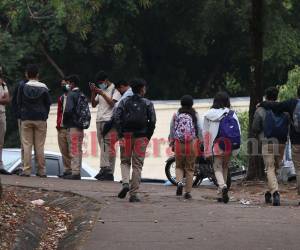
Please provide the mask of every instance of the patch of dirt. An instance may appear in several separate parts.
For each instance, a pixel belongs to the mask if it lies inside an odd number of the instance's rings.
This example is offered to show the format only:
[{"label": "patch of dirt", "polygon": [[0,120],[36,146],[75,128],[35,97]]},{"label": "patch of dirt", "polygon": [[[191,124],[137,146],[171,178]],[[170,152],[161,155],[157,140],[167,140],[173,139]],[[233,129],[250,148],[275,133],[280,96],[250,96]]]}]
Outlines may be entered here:
[{"label": "patch of dirt", "polygon": [[[39,250],[66,249],[77,249],[85,238],[97,220],[100,208],[100,204],[86,197],[70,193],[49,191],[38,189],[13,186],[5,186],[3,192],[3,197],[0,203],[0,249],[6,250],[13,249],[35,249]],[[39,200],[38,205],[31,202]]]}]

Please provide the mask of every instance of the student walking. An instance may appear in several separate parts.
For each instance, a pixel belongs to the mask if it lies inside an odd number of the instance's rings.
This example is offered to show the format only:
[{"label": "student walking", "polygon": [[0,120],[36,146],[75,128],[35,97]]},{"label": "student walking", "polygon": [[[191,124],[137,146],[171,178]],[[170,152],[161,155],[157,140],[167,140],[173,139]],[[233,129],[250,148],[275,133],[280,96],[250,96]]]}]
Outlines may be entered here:
[{"label": "student walking", "polygon": [[64,179],[79,180],[81,179],[82,155],[82,146],[84,135],[84,129],[87,129],[90,125],[91,115],[90,113],[88,101],[86,97],[80,90],[78,86],[80,81],[78,75],[71,75],[65,79],[70,89],[68,93],[63,116],[63,125],[67,130],[67,135],[70,155],[71,157],[71,172],[66,173],[63,177]]},{"label": "student walking", "polygon": [[176,174],[177,188],[176,195],[180,197],[183,193],[184,179],[184,176],[186,180],[185,191],[184,199],[192,199],[191,193],[195,168],[195,160],[197,155],[199,143],[197,142],[197,138],[201,137],[201,129],[200,122],[198,114],[193,107],[193,97],[189,95],[184,95],[181,99],[181,107],[178,111],[173,117],[171,121],[169,139],[170,145],[175,152],[176,166]]},{"label": "student walking", "polygon": [[289,115],[291,119],[290,127],[290,134],[289,134],[291,142],[292,148],[292,159],[296,170],[297,178],[298,193],[300,196],[300,85],[297,90],[297,97],[281,102],[270,102],[266,101],[262,102],[259,106],[264,108],[266,109],[270,109],[274,112],[287,112]]},{"label": "student walking", "polygon": [[19,87],[17,102],[20,111],[22,143],[24,150],[24,162],[22,176],[29,177],[32,170],[32,147],[34,146],[37,165],[37,171],[36,175],[40,177],[46,177],[44,150],[44,146],[47,132],[47,121],[51,103],[51,100],[47,86],[38,80],[39,76],[39,71],[37,65],[28,65],[26,71],[28,82]]},{"label": "student walking", "polygon": [[0,173],[5,170],[4,169],[2,159],[2,152],[4,144],[4,139],[6,131],[6,120],[5,107],[10,101],[9,92],[6,84],[2,75],[0,75]]},{"label": "student walking", "polygon": [[[144,97],[146,90],[146,84],[145,80],[138,79],[131,81],[131,87],[134,95],[121,100],[115,112],[115,124],[120,139],[121,163],[122,184],[122,188],[118,195],[118,197],[122,199],[126,197],[127,193],[130,192],[130,202],[140,202],[140,199],[137,194],[141,180],[141,174],[146,154],[146,148],[154,132],[156,121],[156,116],[153,103]],[[131,163],[132,165],[132,172],[131,185],[129,186],[130,173]]]},{"label": "student walking", "polygon": [[107,122],[111,120],[115,103],[121,98],[121,94],[115,88],[114,84],[109,81],[108,76],[105,72],[101,71],[96,75],[96,85],[92,83],[90,87],[91,91],[92,106],[94,107],[98,106],[96,122],[98,140],[101,152],[100,159],[100,169],[99,173],[94,177],[101,181],[114,181],[114,174],[116,155],[114,148],[114,145],[117,140],[116,136],[117,135],[113,136],[114,131],[110,131],[103,136],[104,127]]},{"label": "student walking", "polygon": [[[275,113],[262,107],[258,107],[254,115],[254,121],[253,119],[252,129],[253,133],[257,136],[262,147],[262,153],[264,161],[265,167],[265,171],[267,175],[268,184],[269,190],[265,194],[265,203],[272,203],[273,199],[273,206],[280,206],[280,196],[278,188],[277,171],[280,167],[280,163],[282,162],[286,143],[288,134],[289,118],[287,114],[281,113]],[[274,87],[271,87],[265,90],[265,97],[266,101],[271,102],[277,102],[278,94],[278,89]]]},{"label": "student walking", "polygon": [[230,100],[228,94],[225,92],[218,92],[215,97],[211,108],[204,116],[203,130],[204,150],[205,157],[212,159],[215,174],[218,184],[219,192],[223,196],[218,198],[218,201],[226,203],[229,201],[228,190],[226,183],[227,182],[228,168],[231,156],[237,155],[239,151],[241,141],[240,134],[240,125],[236,114],[231,108]]},{"label": "student walking", "polygon": [[57,126],[56,124],[58,142],[59,148],[62,155],[62,157],[64,168],[64,172],[62,177],[64,177],[72,174],[71,161],[70,145],[69,144],[70,141],[68,135],[68,131],[66,127],[63,122],[63,118],[67,101],[68,93],[70,89],[70,84],[66,84],[68,83],[63,79],[61,82],[61,86],[63,94],[58,98],[57,113]]}]

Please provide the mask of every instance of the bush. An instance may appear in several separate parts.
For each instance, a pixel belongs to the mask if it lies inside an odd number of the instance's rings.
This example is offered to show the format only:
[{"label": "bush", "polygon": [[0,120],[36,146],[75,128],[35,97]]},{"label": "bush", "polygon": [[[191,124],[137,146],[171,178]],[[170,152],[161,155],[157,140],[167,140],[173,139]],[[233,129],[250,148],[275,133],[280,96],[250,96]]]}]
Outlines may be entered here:
[{"label": "bush", "polygon": [[297,94],[297,89],[300,85],[300,67],[296,65],[294,68],[295,69],[290,70],[288,74],[288,79],[287,83],[281,86],[280,87],[279,94],[279,98],[281,101],[293,98],[295,98]]}]

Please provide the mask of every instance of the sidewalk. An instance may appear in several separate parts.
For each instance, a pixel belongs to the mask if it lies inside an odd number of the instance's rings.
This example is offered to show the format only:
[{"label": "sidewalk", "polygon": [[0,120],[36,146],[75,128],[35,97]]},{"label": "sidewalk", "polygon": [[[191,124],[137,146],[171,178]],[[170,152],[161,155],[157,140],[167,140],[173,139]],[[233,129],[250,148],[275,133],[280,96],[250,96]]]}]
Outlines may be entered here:
[{"label": "sidewalk", "polygon": [[[106,249],[217,249],[299,249],[300,240],[299,236],[300,214],[300,207],[296,206],[297,202],[295,195],[291,197],[289,193],[296,194],[296,191],[286,188],[282,194],[283,206],[279,207],[267,206],[263,204],[262,188],[251,187],[247,188],[234,186],[231,195],[234,201],[226,205],[217,203],[215,199],[215,188],[198,188],[193,190],[193,201],[187,201],[174,197],[175,188],[158,185],[142,184],[141,192],[142,204],[133,204],[125,200],[119,200],[116,196],[121,186],[119,183],[115,183],[91,181],[63,181],[55,178],[41,179],[36,177],[26,178],[14,176],[2,176],[2,184],[17,185],[44,188],[49,190],[70,191],[96,199],[103,204],[98,220],[88,239],[81,248],[82,250]],[[251,201],[251,205],[242,205],[240,202],[241,197]]]}]

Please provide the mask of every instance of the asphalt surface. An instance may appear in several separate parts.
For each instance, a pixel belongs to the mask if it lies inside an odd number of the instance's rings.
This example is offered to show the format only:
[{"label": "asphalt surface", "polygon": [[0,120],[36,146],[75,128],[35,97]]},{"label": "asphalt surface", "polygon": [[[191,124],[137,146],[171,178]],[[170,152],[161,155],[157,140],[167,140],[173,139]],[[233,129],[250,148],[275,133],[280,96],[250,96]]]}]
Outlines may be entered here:
[{"label": "asphalt surface", "polygon": [[[3,184],[44,188],[50,190],[69,191],[93,198],[101,202],[102,206],[98,219],[91,233],[83,245],[78,248],[86,250],[101,249],[214,249],[300,249],[300,239],[299,235],[300,221],[300,209],[297,200],[295,188],[285,187],[282,193],[282,207],[276,207],[268,206],[263,203],[263,196],[264,186],[256,187],[242,187],[234,185],[231,194],[231,201],[227,204],[216,203],[216,191],[214,187],[202,187],[193,190],[193,200],[189,201],[175,197],[175,187],[166,187],[161,185],[141,184],[141,194],[142,202],[137,204],[129,203],[127,199],[121,200],[116,197],[121,185],[117,183],[90,181],[64,181],[52,178],[42,179],[35,177],[25,178],[13,176],[1,176]],[[242,205],[249,201],[249,205]]]}]

